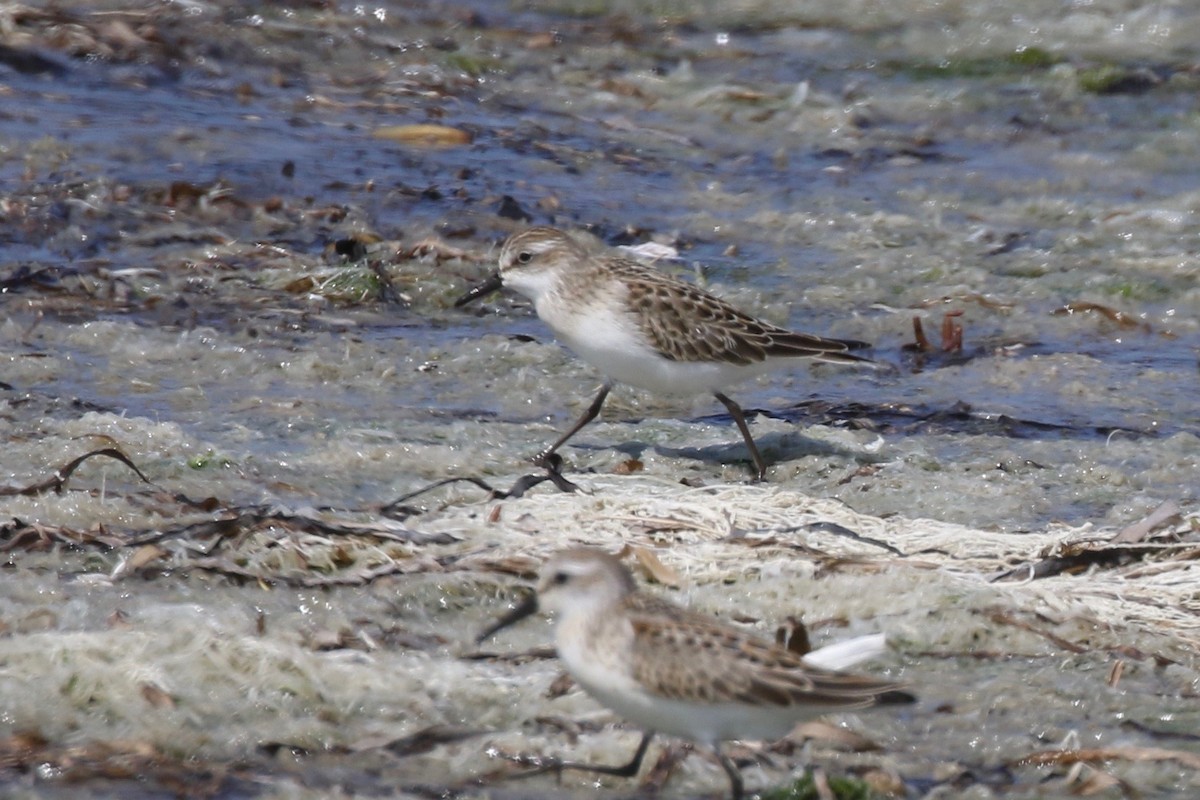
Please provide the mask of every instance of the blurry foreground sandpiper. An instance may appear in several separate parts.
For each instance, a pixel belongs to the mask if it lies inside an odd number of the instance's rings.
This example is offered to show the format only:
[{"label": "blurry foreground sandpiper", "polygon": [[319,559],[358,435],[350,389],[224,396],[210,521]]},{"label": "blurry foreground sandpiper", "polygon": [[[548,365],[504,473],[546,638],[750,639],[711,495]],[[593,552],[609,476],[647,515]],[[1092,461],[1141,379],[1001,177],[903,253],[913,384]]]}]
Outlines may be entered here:
[{"label": "blurry foreground sandpiper", "polygon": [[732,739],[780,739],[799,722],[829,712],[913,701],[896,682],[837,671],[884,651],[883,636],[869,636],[817,650],[803,657],[715,619],[689,611],[655,595],[638,590],[630,571],[613,556],[598,550],[580,547],[561,551],[543,566],[536,592],[478,636],[479,643],[540,609],[557,614],[556,650],[570,675],[593,698],[646,730],[631,762],[620,766],[598,766],[561,762],[552,766],[629,777],[636,775],[655,731],[688,739],[710,746],[728,776],[734,800],[743,796],[743,781],[734,763],[720,750],[720,742]]},{"label": "blurry foreground sandpiper", "polygon": [[794,332],[754,318],[709,293],[632,260],[616,255],[595,255],[560,230],[538,226],[510,236],[501,248],[498,271],[456,301],[458,307],[507,286],[532,299],[538,315],[570,349],[609,378],[586,411],[565,434],[535,457],[535,463],[553,468],[555,451],[597,416],[614,382],[622,382],[660,394],[688,396],[710,391],[727,409],[742,434],[760,481],[765,478],[766,466],[751,435],[741,407],[722,392],[725,387],[763,372],[783,358],[808,358],[820,361],[871,365],[875,362],[848,352],[869,346],[865,343]]}]

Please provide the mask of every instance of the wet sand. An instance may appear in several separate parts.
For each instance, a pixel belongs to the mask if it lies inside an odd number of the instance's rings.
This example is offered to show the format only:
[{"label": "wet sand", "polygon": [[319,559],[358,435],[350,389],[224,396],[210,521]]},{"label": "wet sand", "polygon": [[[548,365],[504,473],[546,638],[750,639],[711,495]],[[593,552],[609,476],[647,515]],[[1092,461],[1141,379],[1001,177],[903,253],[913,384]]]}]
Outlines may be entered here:
[{"label": "wet sand", "polygon": [[[1067,796],[1085,786],[1165,798],[1196,793],[1196,607],[1191,549],[1197,509],[1197,189],[1197,13],[1180,6],[1026,4],[1019,16],[990,4],[803,7],[625,3],[607,15],[583,4],[294,5],[291,10],[229,2],[160,6],[84,3],[0,11],[0,174],[5,229],[0,281],[5,577],[0,607],[0,787],[19,796],[334,795],[596,796],[588,778],[501,780],[513,752],[620,761],[638,738],[578,691],[547,693],[560,668],[540,653],[550,628],[532,622],[476,654],[470,635],[502,611],[544,555],[568,543],[647,548],[679,575],[673,597],[771,634],[788,615],[803,616],[818,644],[879,629],[894,648],[873,670],[911,682],[922,702],[908,711],[836,717],[880,747],[862,754],[818,738],[813,763],[905,796]],[[733,388],[771,467],[766,485],[750,486],[747,455],[731,420],[711,398],[678,403],[619,388],[600,419],[562,450],[579,495],[542,483],[509,500],[462,482],[392,502],[446,478],[473,478],[504,491],[536,471],[526,462],[584,409],[601,377],[557,345],[523,300],[505,294],[464,312],[452,300],[493,266],[497,241],[530,222],[592,232],[598,247],[657,241],[680,252],[660,265],[782,325],[872,343],[881,373],[800,366]],[[806,755],[750,743],[736,754],[752,788],[784,785]],[[693,753],[671,769],[662,795],[686,798],[722,790],[720,767]],[[1101,545],[1167,501],[1180,509],[1146,541]],[[150,482],[108,453],[87,458],[64,481],[37,486],[88,451],[119,452]],[[943,325],[958,325],[964,346],[943,350]],[[613,779],[603,791],[627,797],[637,784]],[[930,343],[917,352],[914,318]]]}]

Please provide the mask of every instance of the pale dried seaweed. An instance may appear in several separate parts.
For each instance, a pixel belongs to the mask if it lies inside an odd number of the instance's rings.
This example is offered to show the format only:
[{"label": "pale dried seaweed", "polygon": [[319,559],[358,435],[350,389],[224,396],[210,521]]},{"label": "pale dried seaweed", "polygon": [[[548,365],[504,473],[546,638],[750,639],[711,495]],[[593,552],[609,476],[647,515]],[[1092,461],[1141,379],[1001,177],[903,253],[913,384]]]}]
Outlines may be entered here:
[{"label": "pale dried seaweed", "polygon": [[[1066,574],[1075,574],[1128,567],[1135,568],[1144,575],[1151,564],[1170,562],[1177,564],[1200,560],[1200,522],[1194,517],[1184,519],[1176,502],[1169,501],[1162,504],[1140,521],[1130,524],[1110,537],[1101,537],[1091,534],[1056,543],[1042,552],[1039,560],[1016,567],[996,575],[995,580],[1015,579],[1032,580]],[[1170,568],[1160,566],[1153,571],[1162,572]]]}]

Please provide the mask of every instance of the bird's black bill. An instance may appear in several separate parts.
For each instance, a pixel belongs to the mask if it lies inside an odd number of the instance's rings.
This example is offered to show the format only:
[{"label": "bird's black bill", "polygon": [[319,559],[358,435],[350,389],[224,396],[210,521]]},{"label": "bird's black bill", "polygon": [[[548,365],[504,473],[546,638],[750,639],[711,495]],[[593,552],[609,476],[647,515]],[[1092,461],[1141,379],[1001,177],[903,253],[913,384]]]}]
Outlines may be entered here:
[{"label": "bird's black bill", "polygon": [[537,612],[538,606],[536,593],[531,591],[526,596],[514,609],[481,632],[476,638],[476,644],[480,644],[501,630],[512,625]]},{"label": "bird's black bill", "polygon": [[489,276],[486,280],[475,286],[455,301],[455,307],[460,307],[480,298],[490,294],[502,288],[503,283],[500,274],[497,272]]}]

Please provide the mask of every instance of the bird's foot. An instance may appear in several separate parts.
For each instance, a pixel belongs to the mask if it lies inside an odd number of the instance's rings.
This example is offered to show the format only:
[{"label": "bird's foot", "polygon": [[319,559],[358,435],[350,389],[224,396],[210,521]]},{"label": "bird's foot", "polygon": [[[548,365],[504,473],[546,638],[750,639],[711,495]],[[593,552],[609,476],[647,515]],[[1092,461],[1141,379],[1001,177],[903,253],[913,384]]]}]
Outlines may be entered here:
[{"label": "bird's foot", "polygon": [[544,450],[531,457],[530,462],[536,466],[542,467],[554,474],[561,474],[562,468],[564,463],[562,457],[552,450]]},{"label": "bird's foot", "polygon": [[529,459],[534,465],[544,468],[548,474],[541,479],[551,481],[560,491],[568,493],[581,492],[581,488],[562,475],[563,458],[553,451],[543,451]]}]

